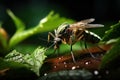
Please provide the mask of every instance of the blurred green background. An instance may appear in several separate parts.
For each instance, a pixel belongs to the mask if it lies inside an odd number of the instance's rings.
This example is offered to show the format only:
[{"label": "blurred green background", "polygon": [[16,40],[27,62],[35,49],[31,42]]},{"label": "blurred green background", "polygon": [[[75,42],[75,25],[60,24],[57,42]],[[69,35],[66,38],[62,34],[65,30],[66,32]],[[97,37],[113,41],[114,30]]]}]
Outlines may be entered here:
[{"label": "blurred green background", "polygon": [[[45,17],[52,11],[53,11],[61,16],[59,17],[57,14],[57,17],[56,19],[55,16],[50,17],[50,20],[54,20],[56,21],[49,21],[47,22],[49,23],[45,25],[51,25],[47,27],[47,29],[43,27],[44,29],[40,28],[43,30],[46,29],[46,30],[38,34],[31,36],[20,43],[11,48],[4,54],[8,54],[14,49],[18,51],[17,53],[20,54],[23,56],[20,58],[19,59],[19,55],[11,56],[13,57],[13,61],[15,61],[14,58],[19,61],[20,60],[24,57],[25,58],[26,56],[30,58],[31,60],[36,61],[32,63],[38,66],[33,69],[33,66],[35,65],[29,65],[32,62],[30,61],[29,61],[28,66],[34,70],[36,70],[36,68],[38,73],[40,68],[42,64],[38,65],[41,62],[37,62],[38,60],[36,59],[42,59],[39,57],[43,57],[39,54],[39,50],[37,55],[36,56],[35,52],[32,52],[39,46],[46,47],[47,41],[48,29],[54,29],[50,26],[54,26],[55,29],[56,28],[59,26],[55,26],[61,19],[61,17],[64,18],[63,20],[65,20],[66,17],[68,20],[79,21],[83,19],[94,18],[97,20],[94,22],[93,23],[106,25],[102,28],[90,29],[90,31],[92,31],[97,34],[101,37],[103,37],[104,33],[108,38],[115,37],[119,38],[119,29],[118,31],[119,27],[120,23],[119,24],[118,22],[120,18],[120,0],[0,0],[0,21],[3,23],[2,26],[8,33],[9,37],[9,39],[12,37],[16,30],[16,29],[15,25],[13,21],[7,13],[6,10],[9,9],[19,18],[24,22],[26,26],[26,31],[34,27],[39,24],[39,21]],[[4,78],[6,78],[13,80],[12,78],[16,79],[14,80],[19,80],[14,76],[12,75],[19,75],[17,78],[24,78],[28,77],[28,79],[31,79],[35,74],[34,75],[27,71],[23,69],[17,70],[17,68],[26,67],[24,64],[19,65],[19,64],[10,63],[10,62],[3,61],[2,57],[0,55],[0,69],[9,68],[9,67],[14,70],[10,72],[9,71],[8,77],[5,76]],[[119,58],[119,50],[120,38],[119,41],[109,53],[108,57],[107,55],[106,55],[103,60],[103,66],[107,66],[104,64],[108,63],[116,58]],[[60,52],[58,53],[70,53],[70,46],[66,45],[67,44],[62,44],[60,48]],[[85,47],[84,43],[81,43],[81,45],[78,41],[77,44],[73,45],[73,51],[76,50],[85,49]],[[54,51],[53,48],[53,47],[46,51],[47,57],[52,56]],[[118,24],[118,25],[111,29],[110,28],[111,25],[116,24],[117,22]],[[109,33],[107,34],[105,34],[106,29],[107,30],[110,29]],[[119,71],[118,72],[120,71],[120,68],[118,71],[117,69],[117,68],[112,68],[110,69],[115,69],[117,70],[113,72]],[[113,61],[113,64],[109,64],[114,66],[115,63]],[[88,44],[88,48],[90,46],[92,46]],[[29,60],[28,58],[27,57],[26,61]],[[116,62],[120,62],[118,59]],[[57,22],[56,20],[58,17],[58,21]],[[120,65],[118,64],[117,64],[117,67]],[[15,40],[12,42],[15,43]],[[50,46],[52,43],[48,45]],[[23,55],[21,54],[27,54],[25,55]],[[112,67],[110,66],[108,65],[108,67]],[[48,22],[52,22],[53,23],[50,23]],[[15,38],[18,40],[20,39]],[[7,57],[10,59],[12,58]],[[23,31],[24,33],[25,31],[25,30]],[[50,31],[53,32],[53,30]],[[15,54],[17,54],[16,53],[12,53]],[[37,57],[32,57],[35,56]]]},{"label": "blurred green background", "polygon": [[[103,32],[106,31],[109,27],[111,25],[114,23],[118,22],[118,21],[120,17],[120,0],[0,0],[0,21],[4,22],[3,23],[3,25],[2,25],[9,34],[9,36],[10,38],[13,34],[16,28],[11,26],[15,26],[10,17],[7,15],[6,10],[7,9],[9,9],[17,16],[26,24],[27,28],[34,26],[39,23],[39,20],[45,17],[49,12],[53,10],[54,12],[59,14],[60,16],[75,20],[75,21],[79,21],[83,19],[91,18],[95,18],[97,20],[93,23],[97,23],[104,24],[105,26],[105,28],[96,29],[92,29],[92,31],[93,31],[101,36],[105,33]],[[28,46],[31,44],[33,44],[37,46],[41,45],[46,46],[47,42],[47,33],[49,32],[45,32],[31,37],[24,41],[23,40],[23,44],[28,44]],[[29,52],[30,49],[26,50]],[[23,48],[20,50],[24,50]],[[19,47],[21,47],[20,45]]]}]

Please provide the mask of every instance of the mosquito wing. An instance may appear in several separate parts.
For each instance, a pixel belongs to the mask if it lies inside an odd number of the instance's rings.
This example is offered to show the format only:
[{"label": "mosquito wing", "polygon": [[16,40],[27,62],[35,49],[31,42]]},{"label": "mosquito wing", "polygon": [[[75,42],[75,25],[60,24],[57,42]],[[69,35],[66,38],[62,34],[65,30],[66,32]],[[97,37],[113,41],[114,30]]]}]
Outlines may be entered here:
[{"label": "mosquito wing", "polygon": [[95,21],[95,19],[93,18],[89,18],[91,19],[86,19],[82,20],[79,22],[77,23],[82,23],[87,24]]},{"label": "mosquito wing", "polygon": [[104,25],[100,24],[87,24],[83,26],[86,28],[97,28],[104,27]]},{"label": "mosquito wing", "polygon": [[76,23],[70,25],[71,28],[76,28],[74,27],[79,28],[86,28],[87,24],[88,24],[94,21],[96,19],[93,18],[88,19],[82,20]]},{"label": "mosquito wing", "polygon": [[94,21],[96,20],[93,18],[89,18],[91,19],[80,20],[82,21],[72,24],[71,23],[71,28],[95,28],[104,27],[104,25],[100,24],[88,24]]}]

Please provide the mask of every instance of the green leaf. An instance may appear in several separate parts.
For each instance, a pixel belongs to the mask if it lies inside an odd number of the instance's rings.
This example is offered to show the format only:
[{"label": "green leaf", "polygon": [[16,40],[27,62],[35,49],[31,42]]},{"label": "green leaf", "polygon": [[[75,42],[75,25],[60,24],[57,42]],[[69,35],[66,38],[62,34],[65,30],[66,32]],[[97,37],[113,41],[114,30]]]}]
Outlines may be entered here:
[{"label": "green leaf", "polygon": [[27,55],[23,58],[27,61],[25,62],[29,64],[32,71],[34,71],[38,76],[39,74],[39,69],[40,69],[42,65],[44,60],[45,60],[46,56],[44,55],[45,51],[45,49],[38,47],[40,48],[37,48],[31,55]]},{"label": "green leaf", "polygon": [[119,22],[116,24],[111,26],[111,30],[110,28],[107,32],[106,30],[104,37],[103,35],[102,41],[107,41],[111,39],[114,39],[120,37],[120,31],[119,33],[120,29],[120,22]]},{"label": "green leaf", "polygon": [[3,80],[1,79],[10,80],[17,80],[21,79],[22,80],[27,79],[28,80],[32,78],[32,80],[35,76],[36,77],[38,76],[32,71],[25,66],[27,65],[24,65],[24,64],[13,61],[6,61],[2,58],[0,58],[0,79]]},{"label": "green leaf", "polygon": [[101,66],[100,65],[101,68],[110,67],[110,65],[116,66],[115,65],[117,64],[112,62],[114,61],[118,58],[120,57],[120,37],[117,41],[109,51],[103,56]]},{"label": "green leaf", "polygon": [[45,51],[45,49],[40,47],[39,47],[31,54],[27,54],[25,55],[16,51],[17,50],[12,51],[12,52],[5,56],[5,60],[8,61],[12,61],[16,62],[21,63],[27,66],[27,68],[28,68],[34,72],[38,75],[39,75],[39,69],[40,69],[42,65],[44,60],[45,60],[46,56],[44,55]]},{"label": "green leaf", "polygon": [[14,68],[14,69],[26,67],[27,66],[21,63],[16,62],[11,60],[8,61],[4,59],[0,58],[0,69],[7,68]]},{"label": "green leaf", "polygon": [[16,33],[22,32],[25,28],[25,26],[23,22],[16,16],[15,16],[11,10],[7,10],[8,15],[9,15],[14,22],[15,26],[17,30],[16,29]]},{"label": "green leaf", "polygon": [[55,14],[53,13],[55,12],[51,11],[48,16],[40,21],[41,26],[42,24],[41,32],[45,32],[50,31],[56,28],[62,24],[66,22],[67,23],[71,23],[76,22],[74,20],[62,17],[61,18],[59,14]]},{"label": "green leaf", "polygon": [[8,9],[8,14],[10,15],[17,27],[17,31],[16,32],[12,37],[10,40],[9,44],[9,48],[12,48],[13,47],[22,41],[31,36],[39,33],[49,31],[54,29],[64,22],[66,21],[71,23],[72,22],[74,21],[69,19],[63,18],[61,18],[58,14],[54,14],[54,12],[53,11],[49,13],[46,17],[41,20],[40,21],[38,25],[32,27],[32,28],[25,30],[24,29],[25,27],[22,21],[18,18],[10,11]]}]

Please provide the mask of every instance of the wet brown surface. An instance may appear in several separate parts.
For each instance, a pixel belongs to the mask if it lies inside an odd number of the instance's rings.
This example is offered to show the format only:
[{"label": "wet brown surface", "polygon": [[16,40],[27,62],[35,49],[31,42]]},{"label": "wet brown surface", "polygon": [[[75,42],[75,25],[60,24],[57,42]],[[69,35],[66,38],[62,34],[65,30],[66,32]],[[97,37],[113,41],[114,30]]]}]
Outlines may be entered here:
[{"label": "wet brown surface", "polygon": [[54,58],[48,59],[46,60],[44,65],[43,67],[47,66],[49,68],[44,69],[44,73],[55,72],[63,70],[68,70],[81,69],[94,70],[98,70],[99,68],[99,66],[101,62],[102,54],[103,54],[112,47],[110,46],[112,45],[102,45],[98,47],[95,47],[89,48],[90,53],[91,51],[94,56],[95,54],[95,58],[91,57],[89,52],[88,51],[88,50],[84,49],[86,50],[77,51],[73,52],[75,53],[74,57],[75,55],[76,62],[74,63],[72,59],[71,55],[66,55]]},{"label": "wet brown surface", "polygon": [[[91,70],[94,69],[98,69],[99,65],[101,61],[100,60],[101,58],[100,57],[98,58],[99,60],[92,58],[86,58],[79,60],[76,61],[76,63],[72,62],[73,61],[68,62],[64,61],[64,62],[53,63],[49,65],[53,67],[48,71],[50,72],[54,72],[62,70],[69,70],[80,69],[84,68],[82,69],[87,69]],[[59,59],[58,60],[59,62]]]}]

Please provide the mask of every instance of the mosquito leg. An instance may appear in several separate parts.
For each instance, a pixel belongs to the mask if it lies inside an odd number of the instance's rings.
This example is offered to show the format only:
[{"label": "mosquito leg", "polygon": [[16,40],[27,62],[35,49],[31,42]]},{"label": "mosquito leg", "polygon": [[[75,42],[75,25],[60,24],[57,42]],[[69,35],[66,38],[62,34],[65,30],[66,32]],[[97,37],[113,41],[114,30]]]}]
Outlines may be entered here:
[{"label": "mosquito leg", "polygon": [[48,35],[48,42],[50,41],[50,37],[51,35],[54,39],[56,37],[52,34],[54,33],[49,32]]},{"label": "mosquito leg", "polygon": [[80,41],[84,36],[85,35],[81,35],[77,40],[79,40],[80,44],[81,49],[83,49],[83,46],[81,45],[83,45],[81,41],[80,43]]},{"label": "mosquito leg", "polygon": [[57,48],[57,56],[61,55],[60,54],[60,48],[61,47]]},{"label": "mosquito leg", "polygon": [[54,33],[49,32],[48,35],[48,39],[47,48],[49,45],[51,35],[54,39],[56,37],[52,34]]},{"label": "mosquito leg", "polygon": [[81,50],[85,49],[85,45],[84,41],[80,42],[82,41],[79,41],[79,45]]},{"label": "mosquito leg", "polygon": [[73,53],[72,46],[72,35],[70,38],[70,49],[72,58],[74,63],[76,63],[76,61]]},{"label": "mosquito leg", "polygon": [[89,53],[90,53],[91,57],[96,58],[89,50],[87,47],[86,41],[84,41],[85,46],[85,50],[86,48]]},{"label": "mosquito leg", "polygon": [[106,52],[104,49],[102,49],[98,44],[97,46],[101,51]]},{"label": "mosquito leg", "polygon": [[53,53],[56,54],[57,48],[56,50],[55,48]]},{"label": "mosquito leg", "polygon": [[72,45],[70,45],[71,49],[71,55],[74,63],[76,63],[76,62],[72,49]]},{"label": "mosquito leg", "polygon": [[[79,41],[85,36],[81,34],[84,32],[82,30],[81,33],[80,32],[77,36],[78,39],[77,40]],[[82,43],[80,41],[81,49],[82,47]]]},{"label": "mosquito leg", "polygon": [[87,46],[86,41],[87,35],[85,33],[83,40],[84,38],[85,49],[90,53],[91,57],[96,58],[89,50]]},{"label": "mosquito leg", "polygon": [[85,42],[85,47],[88,51],[90,53],[91,57],[99,61],[102,61],[100,59],[96,57],[91,53],[87,47],[86,40]]}]

